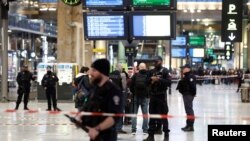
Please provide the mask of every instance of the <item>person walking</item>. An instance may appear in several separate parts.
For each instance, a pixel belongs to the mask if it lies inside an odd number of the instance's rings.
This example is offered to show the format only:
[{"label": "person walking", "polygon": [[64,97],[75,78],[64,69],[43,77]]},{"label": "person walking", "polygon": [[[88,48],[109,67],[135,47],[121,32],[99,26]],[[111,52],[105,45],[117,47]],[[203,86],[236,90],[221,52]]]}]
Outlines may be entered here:
[{"label": "person walking", "polygon": [[[121,89],[118,88],[118,86],[111,82],[109,78],[110,62],[106,59],[98,59],[92,63],[90,71],[90,82],[93,87],[90,92],[88,100],[84,106],[82,110],[85,112],[98,112],[103,113],[120,114],[124,112],[122,106],[124,101],[123,98]],[[86,116],[79,114],[77,118],[80,123],[88,129],[88,136],[90,137],[90,141],[117,141],[117,137],[116,124],[120,117],[106,116]]]}]

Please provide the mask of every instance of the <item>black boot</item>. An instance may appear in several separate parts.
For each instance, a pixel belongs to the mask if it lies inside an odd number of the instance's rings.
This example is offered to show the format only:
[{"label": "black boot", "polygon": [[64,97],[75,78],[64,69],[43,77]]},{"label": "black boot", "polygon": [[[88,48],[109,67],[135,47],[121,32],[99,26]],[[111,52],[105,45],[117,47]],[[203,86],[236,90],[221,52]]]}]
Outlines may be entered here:
[{"label": "black boot", "polygon": [[164,136],[164,140],[162,141],[169,141],[169,133],[165,133]]},{"label": "black boot", "polygon": [[194,130],[193,126],[189,125],[184,126],[186,127],[180,128],[184,131],[189,132],[195,131]]},{"label": "black boot", "polygon": [[156,141],[154,139],[154,135],[153,134],[149,134],[147,138],[142,141]]},{"label": "black boot", "polygon": [[19,104],[16,104],[15,110],[18,110],[19,106]]},{"label": "black boot", "polygon": [[28,106],[27,108],[27,103],[25,103],[24,106],[24,110],[29,110]]}]

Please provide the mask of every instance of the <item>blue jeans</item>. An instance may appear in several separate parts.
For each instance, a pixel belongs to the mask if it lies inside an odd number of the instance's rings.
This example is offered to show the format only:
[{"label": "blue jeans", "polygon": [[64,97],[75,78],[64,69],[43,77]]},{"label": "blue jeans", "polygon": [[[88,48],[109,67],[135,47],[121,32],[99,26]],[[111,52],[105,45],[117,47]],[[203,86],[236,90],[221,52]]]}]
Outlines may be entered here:
[{"label": "blue jeans", "polygon": [[[132,106],[133,106],[133,113],[136,114],[138,113],[139,106],[141,106],[142,114],[145,115],[143,114],[148,114],[148,98],[144,97],[136,97],[135,95],[133,102],[134,102]],[[145,133],[148,129],[148,119],[147,117],[143,117],[143,121],[142,128]],[[136,131],[137,127],[136,129],[137,123],[137,118],[132,118],[132,131]]]}]

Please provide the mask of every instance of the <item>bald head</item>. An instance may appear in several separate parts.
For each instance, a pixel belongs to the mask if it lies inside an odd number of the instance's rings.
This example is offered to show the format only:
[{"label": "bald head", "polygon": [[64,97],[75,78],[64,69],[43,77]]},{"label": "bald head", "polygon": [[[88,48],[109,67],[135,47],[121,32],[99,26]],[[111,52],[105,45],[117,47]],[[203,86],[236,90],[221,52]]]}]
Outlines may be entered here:
[{"label": "bald head", "polygon": [[144,63],[140,63],[139,66],[139,70],[146,70],[146,64]]}]

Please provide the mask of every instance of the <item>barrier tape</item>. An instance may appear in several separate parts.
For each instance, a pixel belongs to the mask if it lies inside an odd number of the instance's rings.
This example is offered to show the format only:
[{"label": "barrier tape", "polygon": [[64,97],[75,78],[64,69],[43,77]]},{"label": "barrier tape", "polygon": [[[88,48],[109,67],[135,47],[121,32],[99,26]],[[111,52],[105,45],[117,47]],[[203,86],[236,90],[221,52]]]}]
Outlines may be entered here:
[{"label": "barrier tape", "polygon": [[[165,119],[179,118],[192,119],[201,119],[199,118],[207,119],[205,118],[214,119],[235,119],[246,120],[250,120],[250,116],[237,116],[233,117],[217,116],[195,116],[187,115],[189,116],[184,115],[180,115],[160,114],[127,114],[121,113],[117,114],[111,113],[91,112],[76,112],[72,111],[70,112],[56,112],[56,113],[56,115],[60,115],[69,114],[69,115],[78,117],[85,116],[91,116],[95,117],[99,116],[114,117],[121,117],[140,118],[146,118]],[[41,118],[37,117],[39,118],[21,118],[21,120],[29,120],[31,119],[39,121]],[[40,114],[42,113],[51,114],[52,112],[42,111],[36,112]],[[15,112],[19,113],[23,112],[29,114],[34,114],[27,111],[17,111]],[[60,123],[55,123],[55,125],[63,125]],[[47,123],[41,123],[41,125],[45,125],[49,123]],[[48,121],[49,119],[49,118],[47,119],[42,119]],[[4,112],[8,112],[8,110],[7,110]],[[56,119],[54,120],[58,121],[58,119]],[[28,125],[30,125],[29,122]],[[52,113],[53,114],[55,114],[55,113]],[[36,122],[35,124],[37,124]]]}]

